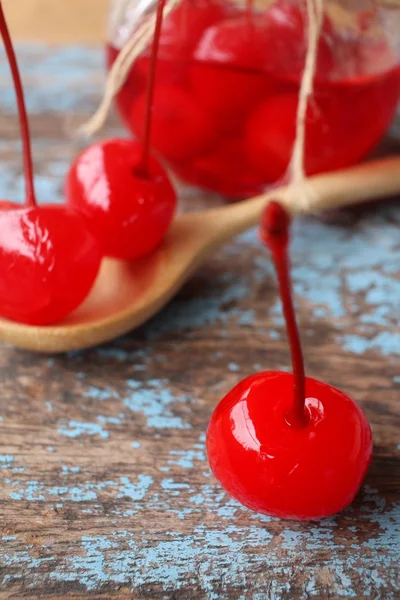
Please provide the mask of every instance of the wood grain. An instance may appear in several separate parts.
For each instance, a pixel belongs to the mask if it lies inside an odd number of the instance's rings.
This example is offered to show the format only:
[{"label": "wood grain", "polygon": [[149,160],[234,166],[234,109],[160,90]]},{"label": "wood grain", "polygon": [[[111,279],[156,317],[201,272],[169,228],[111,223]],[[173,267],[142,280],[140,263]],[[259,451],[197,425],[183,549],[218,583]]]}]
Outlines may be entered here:
[{"label": "wood grain", "polygon": [[[399,596],[400,472],[399,338],[400,277],[398,255],[400,240],[400,206],[395,203],[374,205],[321,218],[311,217],[296,221],[292,248],[294,285],[309,374],[342,388],[362,405],[372,423],[375,442],[374,459],[364,487],[353,506],[337,517],[316,523],[285,522],[253,514],[227,497],[210,474],[205,455],[204,436],[211,411],[220,398],[241,378],[257,369],[289,369],[289,356],[272,267],[254,232],[247,233],[218,253],[188,283],[177,298],[159,316],[134,333],[95,350],[54,357],[36,356],[2,345],[0,353],[0,599],[201,599],[265,600],[348,598],[396,600]],[[61,201],[62,179],[78,145],[65,135],[66,116],[79,120],[90,114],[101,92],[102,52],[92,49],[24,47],[19,52],[26,79],[35,143],[38,193],[41,199]],[[22,188],[18,128],[10,92],[5,86],[0,95],[0,197],[22,198]],[[210,203],[210,197],[185,190],[186,205]],[[106,134],[118,133],[117,122],[110,121]]]}]

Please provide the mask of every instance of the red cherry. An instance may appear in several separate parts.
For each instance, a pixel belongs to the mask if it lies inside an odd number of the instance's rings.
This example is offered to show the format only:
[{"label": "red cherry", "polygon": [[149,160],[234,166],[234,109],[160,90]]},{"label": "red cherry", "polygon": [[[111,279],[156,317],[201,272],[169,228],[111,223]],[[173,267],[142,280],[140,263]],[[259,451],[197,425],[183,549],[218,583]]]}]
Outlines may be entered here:
[{"label": "red cherry", "polygon": [[[307,175],[343,168],[360,158],[369,147],[370,143],[363,134],[351,141],[347,140],[349,132],[363,123],[363,111],[354,117],[351,105],[345,102],[352,88],[335,89],[331,87],[327,87],[324,93],[315,96],[308,105],[306,118],[305,161],[305,171]],[[270,182],[275,182],[284,175],[291,157],[296,131],[296,121],[298,101],[298,93],[287,93],[273,96],[261,103],[249,118],[246,129],[246,139],[247,157],[251,165]]]},{"label": "red cherry", "polygon": [[260,72],[264,67],[265,63],[270,60],[267,32],[267,21],[259,17],[253,20],[245,16],[241,16],[227,20],[212,27],[205,32],[197,47],[194,56],[196,61],[190,68],[190,85],[200,102],[213,112],[226,117],[238,117],[252,107],[265,93],[268,88],[268,82]]},{"label": "red cherry", "polygon": [[[289,0],[278,0],[269,7],[265,15],[268,26],[267,36],[270,54],[269,65],[265,65],[267,70],[272,70],[280,74],[285,73],[293,75],[299,80],[304,66],[307,49],[307,34],[308,22],[306,2],[295,3]],[[324,15],[321,34],[319,39],[316,72],[316,77],[328,78],[336,65],[333,40],[334,30],[332,23],[328,16]]]},{"label": "red cherry", "polygon": [[160,50],[163,60],[180,61],[184,60],[188,61],[197,43],[206,29],[225,18],[227,14],[234,11],[218,1],[208,0],[183,0],[164,21],[161,33],[160,42]]},{"label": "red cherry", "polygon": [[277,202],[270,202],[262,219],[261,236],[271,251],[278,277],[280,291],[290,344],[294,374],[267,372],[253,375],[243,380],[219,403],[212,416],[207,433],[207,451],[211,469],[228,493],[250,509],[277,517],[295,519],[318,519],[330,516],[342,510],[352,502],[364,478],[372,457],[372,436],[369,424],[361,409],[344,393],[326,384],[304,376],[304,364],[291,294],[287,249],[289,240],[290,217]]},{"label": "red cherry", "polygon": [[125,260],[136,259],[153,251],[162,241],[173,218],[176,206],[176,195],[165,170],[150,153],[153,121],[153,104],[157,61],[165,0],[158,0],[155,29],[153,37],[149,74],[141,124],[144,144],[135,141],[114,139],[97,144],[83,151],[71,167],[66,184],[66,194],[70,205],[80,209],[87,218],[96,234],[106,255]]},{"label": "red cherry", "polygon": [[216,145],[214,149],[207,154],[198,158],[185,170],[183,165],[181,170],[177,170],[178,176],[182,171],[182,178],[190,180],[193,184],[203,186],[230,198],[242,198],[254,194],[254,190],[259,188],[260,194],[263,188],[263,181],[258,174],[253,171],[247,161],[246,157],[245,148],[239,139],[231,139],[227,138]]},{"label": "red cherry", "polygon": [[45,325],[59,321],[80,305],[92,287],[100,267],[101,255],[98,243],[87,227],[83,217],[76,212],[63,206],[51,205],[44,205],[40,207],[26,208],[14,204],[1,202],[0,210],[0,314],[6,318],[34,325]]},{"label": "red cherry", "polygon": [[143,146],[137,141],[113,139],[92,146],[86,149],[77,157],[68,174],[66,185],[67,200],[70,205],[82,211],[101,244],[104,254],[126,260],[140,257],[153,251],[162,241],[174,216],[176,205],[176,195],[165,170],[154,157],[150,157],[147,167],[147,175],[143,174],[140,168],[143,152]]},{"label": "red cherry", "polygon": [[[246,125],[245,138],[245,146],[247,150],[247,158],[252,167],[263,177],[266,182],[275,182],[283,176],[289,163],[295,138],[296,124],[296,112],[298,100],[297,92],[271,96],[259,105],[250,116]],[[309,139],[307,126],[306,131],[306,159],[309,155]]]},{"label": "red cherry", "polygon": [[[308,175],[326,171],[338,170],[358,161],[366,155],[386,130],[399,96],[400,77],[398,69],[361,79],[352,79],[340,82],[326,82],[316,87],[314,95],[307,108],[305,134],[305,170]],[[248,161],[256,172],[267,182],[275,182],[284,175],[290,160],[295,138],[298,97],[297,91],[292,93],[275,94],[258,105],[247,121],[244,144]],[[375,110],[376,118],[371,120],[370,116]],[[358,107],[356,112],[353,108],[354,104]]]},{"label": "red cherry", "polygon": [[[186,71],[192,57],[192,52],[205,29],[220,21],[233,10],[218,2],[207,0],[184,0],[163,20],[159,42],[159,56],[157,62],[157,84],[182,85],[186,84]],[[136,96],[142,92],[148,79],[151,66],[151,47],[149,46],[135,61],[128,75],[125,83],[117,97],[117,102],[124,119],[129,110],[132,100],[132,95]],[[120,52],[112,47],[107,47],[107,65],[109,69]]]},{"label": "red cherry", "polygon": [[[171,161],[187,159],[204,152],[213,144],[216,135],[214,124],[210,116],[202,107],[197,105],[195,99],[184,91],[172,86],[158,86],[155,90],[155,94],[152,121],[152,144],[155,150],[166,159]],[[147,98],[145,93],[133,104],[130,121],[132,128],[140,138],[144,136],[144,126],[147,103]]]},{"label": "red cherry", "polygon": [[372,438],[369,423],[360,408],[344,393],[326,384],[311,378],[306,378],[306,406],[308,421],[304,427],[296,428],[288,424],[286,416],[292,402],[293,390],[293,375],[274,371],[253,375],[242,381],[222,400],[214,412],[207,433],[207,451],[213,473],[227,491],[241,503],[255,511],[283,518],[300,519],[318,519],[332,515],[342,510],[352,502],[363,480],[372,456]]},{"label": "red cherry", "polygon": [[227,64],[243,69],[253,70],[258,72],[263,69],[266,60],[268,56],[268,38],[266,40],[267,20],[261,16],[252,18],[245,15],[231,18],[209,28],[203,35],[196,49],[194,56],[196,60]]},{"label": "red cherry", "polygon": [[0,1],[0,27],[12,75],[17,100],[23,150],[26,199],[24,208],[7,200],[0,202],[0,315],[7,318],[34,325],[46,325],[62,319],[72,311],[84,300],[93,284],[100,267],[101,257],[99,245],[89,230],[82,216],[66,207],[52,205],[36,206],[29,127],[22,86],[18,66],[1,3]]}]

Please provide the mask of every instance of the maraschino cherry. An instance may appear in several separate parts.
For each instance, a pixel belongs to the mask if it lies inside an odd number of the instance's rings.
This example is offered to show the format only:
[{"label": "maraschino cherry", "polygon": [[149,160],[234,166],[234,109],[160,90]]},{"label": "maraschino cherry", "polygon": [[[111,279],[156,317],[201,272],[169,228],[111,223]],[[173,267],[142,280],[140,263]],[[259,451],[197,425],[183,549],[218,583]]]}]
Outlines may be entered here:
[{"label": "maraschino cherry", "polygon": [[190,69],[190,85],[200,103],[212,113],[225,118],[238,118],[242,116],[262,99],[269,87],[264,78],[260,76],[260,65],[264,65],[271,58],[268,39],[268,22],[264,15],[253,16],[249,14],[238,16],[216,24],[205,31],[194,53],[195,60]]},{"label": "maraschino cherry", "polygon": [[125,260],[139,258],[153,251],[162,241],[174,216],[176,205],[176,195],[165,170],[154,156],[150,155],[150,146],[154,89],[157,57],[163,10],[165,0],[159,0],[152,52],[143,129],[143,143],[120,139],[108,140],[90,147],[83,151],[74,162],[68,174],[66,185],[66,194],[69,205],[80,210],[86,217],[98,239],[105,255]]},{"label": "maraschino cherry", "polygon": [[207,450],[211,469],[228,493],[252,510],[281,518],[306,520],[324,518],[341,511],[352,502],[364,478],[372,456],[372,434],[367,418],[354,401],[342,392],[329,385],[304,375],[304,364],[291,294],[288,253],[290,219],[284,208],[276,202],[271,202],[266,209],[261,226],[262,239],[271,250],[277,273],[293,362],[293,374],[272,371],[253,375],[240,382],[219,404],[212,415],[207,434]]},{"label": "maraschino cherry", "polygon": [[[157,85],[154,97],[154,113],[152,117],[152,144],[155,150],[168,161],[185,161],[193,159],[196,155],[200,155],[214,146],[217,136],[217,127],[208,111],[197,102],[195,97],[183,89],[169,84]],[[146,94],[142,94],[135,102],[132,107],[129,119],[132,128],[140,138],[144,140],[145,130],[145,118],[147,107],[147,99]]]},{"label": "maraschino cherry", "polygon": [[0,27],[13,79],[17,99],[23,149],[25,183],[26,187],[25,207],[3,199],[0,203],[0,313],[3,317],[30,324],[43,325],[58,321],[75,309],[86,297],[97,275],[101,260],[99,244],[88,228],[82,216],[69,208],[50,204],[37,207],[35,193],[29,128],[23,90],[17,62],[2,6],[0,1]]}]

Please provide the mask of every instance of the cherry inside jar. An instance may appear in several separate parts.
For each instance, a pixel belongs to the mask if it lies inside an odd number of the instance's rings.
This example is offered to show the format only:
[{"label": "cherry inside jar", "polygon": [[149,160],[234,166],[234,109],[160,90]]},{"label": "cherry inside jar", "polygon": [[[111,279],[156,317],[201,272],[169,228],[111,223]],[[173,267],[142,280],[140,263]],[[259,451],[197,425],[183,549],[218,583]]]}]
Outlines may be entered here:
[{"label": "cherry inside jar", "polygon": [[[251,6],[213,0],[183,0],[165,19],[161,33],[156,76],[151,143],[155,152],[185,181],[233,197],[242,197],[255,194],[280,180],[287,170],[295,137],[295,125],[298,97],[307,48],[307,15],[304,2],[278,0],[262,9]],[[319,42],[313,96],[309,103],[306,121],[305,168],[308,175],[343,168],[361,160],[381,139],[394,116],[400,93],[400,64],[383,32],[379,33],[379,13],[369,14],[368,27],[365,15],[357,14],[359,30],[339,24],[329,14],[325,15]],[[143,137],[146,111],[146,85],[150,64],[150,45],[134,62],[125,84],[117,96],[117,106],[125,124],[135,136]],[[112,65],[120,50],[143,20],[135,1],[114,26],[107,51],[108,67]]]}]

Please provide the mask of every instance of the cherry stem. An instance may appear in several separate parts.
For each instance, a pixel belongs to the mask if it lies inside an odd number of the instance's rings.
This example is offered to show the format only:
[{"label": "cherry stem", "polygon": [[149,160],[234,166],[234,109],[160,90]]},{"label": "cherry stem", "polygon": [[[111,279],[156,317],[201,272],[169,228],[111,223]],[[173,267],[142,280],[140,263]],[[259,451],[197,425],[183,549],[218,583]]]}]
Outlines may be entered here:
[{"label": "cherry stem", "polygon": [[24,93],[16,57],[3,9],[2,3],[0,0],[0,30],[3,40],[13,80],[18,109],[23,151],[24,174],[26,193],[25,204],[29,207],[36,207],[36,198],[35,194],[31,143],[28,118],[25,104]]},{"label": "cherry stem", "polygon": [[294,381],[294,391],[293,404],[285,418],[290,425],[298,428],[303,427],[308,421],[305,409],[305,377],[304,362],[292,295],[290,271],[290,263],[288,254],[290,221],[290,216],[283,206],[277,202],[273,201],[268,204],[263,217],[261,229],[261,237],[271,251],[274,264],[278,279],[280,294],[290,347]]},{"label": "cherry stem", "polygon": [[148,172],[150,152],[150,146],[153,110],[155,87],[155,81],[157,62],[163,15],[165,0],[158,0],[156,19],[151,54],[151,58],[147,90],[145,124],[143,143],[143,149],[140,170],[144,176],[148,176]]}]

